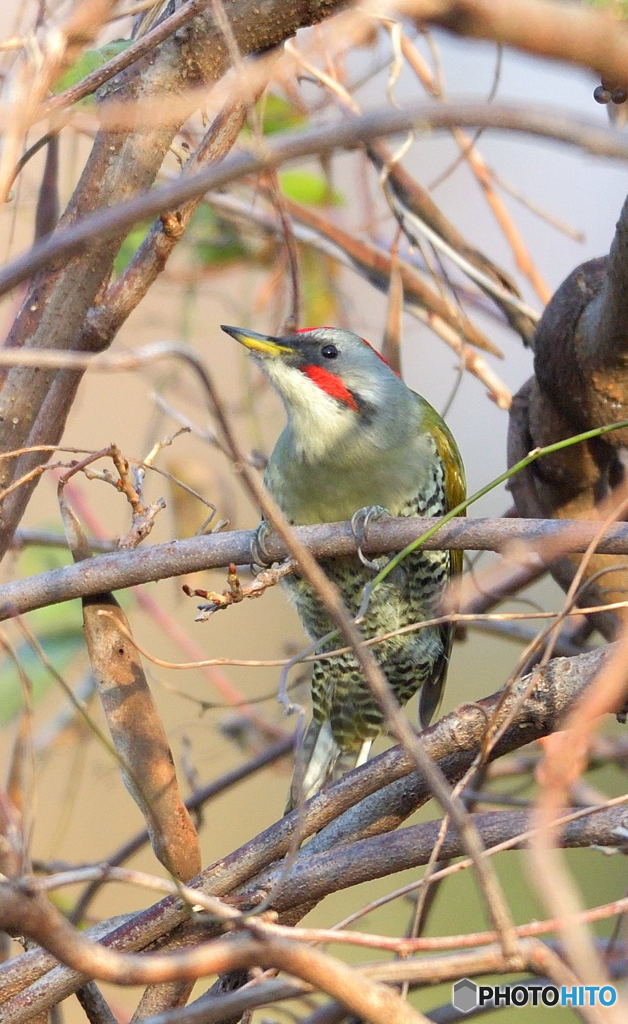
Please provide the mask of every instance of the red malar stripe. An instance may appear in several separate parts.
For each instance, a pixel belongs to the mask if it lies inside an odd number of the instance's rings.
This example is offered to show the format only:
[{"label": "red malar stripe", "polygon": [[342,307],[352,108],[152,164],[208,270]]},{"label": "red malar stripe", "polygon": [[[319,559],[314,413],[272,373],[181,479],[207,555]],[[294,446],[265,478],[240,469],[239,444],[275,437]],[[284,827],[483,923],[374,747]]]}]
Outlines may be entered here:
[{"label": "red malar stripe", "polygon": [[327,370],[314,364],[310,364],[301,368],[303,373],[308,377],[322,390],[331,397],[341,401],[349,407],[357,411],[358,407],[355,397],[339,377]]}]

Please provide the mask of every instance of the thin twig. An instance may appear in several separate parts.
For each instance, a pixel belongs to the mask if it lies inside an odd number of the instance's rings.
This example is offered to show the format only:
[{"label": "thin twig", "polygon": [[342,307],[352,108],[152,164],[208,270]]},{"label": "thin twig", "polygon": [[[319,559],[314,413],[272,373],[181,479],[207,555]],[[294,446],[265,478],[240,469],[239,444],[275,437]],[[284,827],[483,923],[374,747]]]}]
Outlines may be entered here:
[{"label": "thin twig", "polygon": [[195,197],[210,189],[217,189],[234,180],[308,155],[329,153],[337,149],[348,148],[372,139],[422,126],[444,128],[459,125],[477,125],[554,139],[600,156],[628,159],[628,138],[594,122],[579,121],[563,111],[539,110],[504,104],[487,108],[480,104],[462,103],[446,105],[422,103],[409,106],[406,110],[385,109],[330,125],[318,127],[304,133],[290,134],[264,147],[263,152],[239,154],[223,161],[219,167],[211,167],[134,198],[109,209],[95,211],[71,226],[38,243],[26,254],[4,267],[0,273],[0,295],[5,293],[54,259],[69,256],[98,237],[102,239],[114,236],[138,221],[155,216]]}]

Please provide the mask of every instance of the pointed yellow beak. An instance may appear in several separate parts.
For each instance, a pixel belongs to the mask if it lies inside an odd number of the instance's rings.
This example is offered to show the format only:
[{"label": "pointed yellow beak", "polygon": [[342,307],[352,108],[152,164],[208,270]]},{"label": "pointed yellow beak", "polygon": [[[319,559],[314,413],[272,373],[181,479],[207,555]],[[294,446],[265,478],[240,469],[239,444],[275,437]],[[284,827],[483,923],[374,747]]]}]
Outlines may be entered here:
[{"label": "pointed yellow beak", "polygon": [[241,328],[231,326],[221,325],[221,329],[250,350],[269,356],[275,357],[285,354],[291,354],[294,350],[287,346],[280,344],[276,338]]}]

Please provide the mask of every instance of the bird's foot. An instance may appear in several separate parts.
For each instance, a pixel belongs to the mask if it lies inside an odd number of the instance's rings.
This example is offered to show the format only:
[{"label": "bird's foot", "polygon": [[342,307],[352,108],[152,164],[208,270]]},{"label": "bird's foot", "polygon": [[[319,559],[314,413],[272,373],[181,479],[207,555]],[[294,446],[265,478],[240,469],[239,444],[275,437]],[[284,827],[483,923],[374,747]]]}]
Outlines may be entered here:
[{"label": "bird's foot", "polygon": [[251,545],[251,570],[256,574],[261,570],[269,568],[273,563],[273,559],[266,547],[266,542],[272,530],[268,522],[263,519],[259,524],[255,532]]},{"label": "bird's foot", "polygon": [[369,559],[363,552],[362,547],[367,539],[368,529],[372,521],[380,519],[390,515],[389,510],[382,506],[378,505],[373,505],[358,509],[353,515],[351,521],[351,529],[357,545],[357,553],[363,565],[376,573],[380,570],[381,566],[375,561]]}]

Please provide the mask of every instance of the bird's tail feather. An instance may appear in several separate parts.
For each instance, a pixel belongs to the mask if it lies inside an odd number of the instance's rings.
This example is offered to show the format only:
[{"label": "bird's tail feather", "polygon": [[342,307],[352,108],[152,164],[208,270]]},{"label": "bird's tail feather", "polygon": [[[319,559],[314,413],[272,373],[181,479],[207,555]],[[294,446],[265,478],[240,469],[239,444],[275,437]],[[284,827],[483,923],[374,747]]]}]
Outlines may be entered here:
[{"label": "bird's tail feather", "polygon": [[294,772],[285,813],[289,812],[301,803],[313,796],[333,778],[335,767],[341,752],[340,748],[333,735],[329,721],[319,722],[312,720],[305,731],[297,747]]}]

